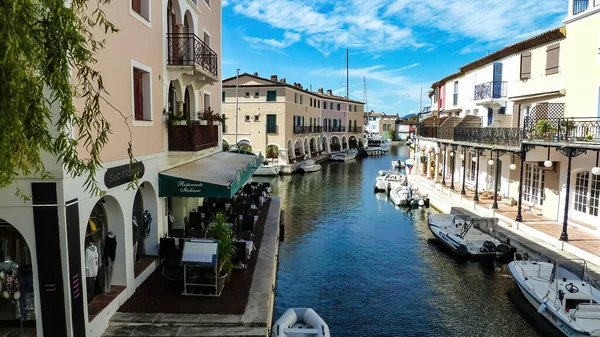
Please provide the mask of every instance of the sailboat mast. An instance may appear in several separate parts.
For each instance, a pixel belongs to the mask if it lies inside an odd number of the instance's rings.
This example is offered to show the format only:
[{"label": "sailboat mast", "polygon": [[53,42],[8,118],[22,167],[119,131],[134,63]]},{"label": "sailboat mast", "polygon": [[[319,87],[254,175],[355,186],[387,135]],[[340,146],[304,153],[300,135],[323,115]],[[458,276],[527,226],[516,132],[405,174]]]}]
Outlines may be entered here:
[{"label": "sailboat mast", "polygon": [[346,51],[346,76],[347,82],[346,89],[346,97],[348,100],[349,96],[349,65],[348,52],[348,48]]},{"label": "sailboat mast", "polygon": [[367,92],[366,85],[366,79],[363,75],[363,100],[366,105],[366,111],[369,111],[368,102]]},{"label": "sailboat mast", "polygon": [[235,70],[237,71],[236,78],[236,111],[235,116],[236,120],[235,135],[235,145],[237,148],[238,140],[238,110],[239,98],[238,100],[239,94],[239,73],[240,69],[238,68]]}]

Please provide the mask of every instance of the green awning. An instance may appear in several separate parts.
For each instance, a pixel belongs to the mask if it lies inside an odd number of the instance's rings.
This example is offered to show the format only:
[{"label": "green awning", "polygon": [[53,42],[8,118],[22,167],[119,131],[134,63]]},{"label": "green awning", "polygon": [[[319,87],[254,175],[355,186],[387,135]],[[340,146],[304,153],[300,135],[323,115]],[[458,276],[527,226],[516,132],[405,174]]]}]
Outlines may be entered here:
[{"label": "green awning", "polygon": [[226,152],[220,152],[187,164],[164,171],[159,173],[159,193],[160,197],[189,197],[198,198],[202,197],[209,198],[231,198],[247,182],[264,160],[262,155],[245,154]]}]

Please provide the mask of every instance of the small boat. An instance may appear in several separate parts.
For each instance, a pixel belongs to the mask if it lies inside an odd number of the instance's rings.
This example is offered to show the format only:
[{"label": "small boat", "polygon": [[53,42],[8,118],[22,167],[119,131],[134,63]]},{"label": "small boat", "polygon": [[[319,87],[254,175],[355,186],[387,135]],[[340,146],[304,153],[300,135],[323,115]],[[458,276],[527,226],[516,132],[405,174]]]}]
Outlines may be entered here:
[{"label": "small boat", "polygon": [[406,167],[406,164],[400,160],[392,160],[392,167],[395,168],[402,169]]},{"label": "small boat", "polygon": [[269,163],[265,162],[255,171],[254,176],[276,176],[278,175],[280,171],[280,167],[278,166],[273,165]]},{"label": "small boat", "polygon": [[392,202],[395,206],[406,206],[410,205],[410,202],[412,198],[412,189],[408,186],[397,185],[392,188],[390,192],[390,198]]},{"label": "small boat", "polygon": [[391,146],[392,144],[390,140],[386,138],[379,136],[373,136],[369,138],[368,137],[365,149],[366,150],[368,154],[370,149],[371,152],[377,151],[376,150],[384,152],[388,152],[391,150]]},{"label": "small boat", "polygon": [[553,263],[532,261],[525,260],[522,253],[516,252],[514,261],[508,264],[508,268],[518,287],[530,303],[537,311],[541,315],[565,335],[579,337],[588,336],[600,336],[600,291],[596,284],[590,279],[587,263],[582,260],[559,260]]},{"label": "small boat", "polygon": [[429,214],[428,223],[431,232],[436,239],[451,250],[460,257],[478,260],[486,258],[499,261],[503,261],[508,257],[512,257],[515,251],[514,247],[508,245],[481,231],[480,226],[485,225],[494,227],[499,219],[495,218],[472,217],[467,215],[447,214]]},{"label": "small boat", "polygon": [[302,164],[298,167],[306,173],[321,171],[321,166],[320,164],[316,164],[313,160],[307,160]]},{"label": "small boat", "polygon": [[[380,175],[376,178],[376,182],[374,188],[375,192],[381,191],[386,192],[390,191],[393,188],[407,184],[407,177],[403,174],[396,172],[380,171]],[[382,175],[383,172],[386,173]]]},{"label": "small boat", "polygon": [[349,151],[338,152],[331,155],[330,159],[334,161],[348,161],[354,159],[358,153],[358,151],[354,150],[347,150]]},{"label": "small boat", "polygon": [[272,329],[275,337],[330,337],[329,327],[321,317],[311,308],[290,308],[276,321]]}]

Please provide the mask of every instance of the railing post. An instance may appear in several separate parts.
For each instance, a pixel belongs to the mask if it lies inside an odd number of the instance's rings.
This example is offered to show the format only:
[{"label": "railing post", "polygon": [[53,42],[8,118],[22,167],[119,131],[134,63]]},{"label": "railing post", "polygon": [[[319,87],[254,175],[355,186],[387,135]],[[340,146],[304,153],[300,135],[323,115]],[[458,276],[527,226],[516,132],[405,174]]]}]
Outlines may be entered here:
[{"label": "railing post", "polygon": [[499,150],[496,150],[496,172],[494,186],[494,199],[492,207],[492,209],[498,209],[498,203],[497,199],[498,193],[498,186],[500,175],[500,167],[499,162],[500,164],[500,159]]},{"label": "railing post", "polygon": [[463,145],[463,152],[462,169],[463,169],[462,184],[461,195],[466,195],[465,185],[466,173],[466,159],[467,157],[465,151],[465,147]]},{"label": "railing post", "polygon": [[563,227],[562,232],[560,236],[560,240],[564,241],[568,241],[568,232],[567,234],[568,222],[569,201],[570,193],[571,174],[572,162],[572,149],[568,147],[568,158],[567,177],[566,186],[565,203],[563,223]]},{"label": "railing post", "polygon": [[474,200],[475,202],[479,202],[478,189],[479,180],[480,164],[480,150],[476,148],[476,172],[475,193]]},{"label": "railing post", "polygon": [[446,166],[447,150],[447,146],[448,145],[444,144],[443,156],[444,156],[443,160],[443,164],[442,181],[442,185],[446,186]]}]

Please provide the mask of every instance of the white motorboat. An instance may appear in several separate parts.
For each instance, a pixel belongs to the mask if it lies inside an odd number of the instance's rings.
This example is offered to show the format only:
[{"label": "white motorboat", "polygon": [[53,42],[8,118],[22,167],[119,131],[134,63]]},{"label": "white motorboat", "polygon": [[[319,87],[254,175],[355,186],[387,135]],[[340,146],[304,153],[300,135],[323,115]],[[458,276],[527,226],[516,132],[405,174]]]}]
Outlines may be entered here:
[{"label": "white motorboat", "polygon": [[348,161],[354,159],[358,153],[358,151],[354,150],[347,150],[349,151],[338,152],[331,155],[330,159],[334,161]]},{"label": "white motorboat", "polygon": [[271,164],[265,163],[259,167],[255,172],[254,175],[257,176],[277,176],[280,171],[280,167]]},{"label": "white motorboat", "polygon": [[436,239],[451,250],[460,257],[479,260],[486,257],[492,259],[503,260],[511,256],[514,252],[514,248],[481,231],[480,227],[485,225],[489,228],[494,226],[499,222],[497,218],[472,217],[467,215],[447,214],[429,214],[428,223],[430,230]]},{"label": "white motorboat", "polygon": [[403,174],[397,172],[389,171],[391,172],[385,171],[379,171],[380,175],[376,178],[376,182],[374,188],[375,192],[380,191],[388,192],[393,188],[398,186],[407,185],[407,177]]},{"label": "white motorboat", "polygon": [[367,139],[366,145],[364,149],[368,155],[372,155],[383,154],[391,150],[391,141],[386,138],[378,136],[372,136]]},{"label": "white motorboat", "polygon": [[580,260],[560,260],[554,263],[530,261],[524,260],[521,253],[515,253],[515,261],[509,263],[508,267],[517,285],[527,299],[542,316],[567,336],[579,337],[588,336],[600,336],[600,291],[596,285],[589,277],[586,261]]},{"label": "white motorboat", "polygon": [[299,166],[299,168],[305,172],[305,173],[316,172],[321,170],[321,166],[320,164],[316,164],[313,160],[306,160],[304,163]]},{"label": "white motorboat", "polygon": [[290,308],[276,321],[272,329],[276,337],[330,337],[329,327],[321,317],[311,308]]},{"label": "white motorboat", "polygon": [[392,160],[392,166],[393,168],[402,169],[406,167],[406,164],[400,160]]},{"label": "white motorboat", "polygon": [[398,185],[393,187],[390,192],[390,198],[395,206],[408,206],[412,197],[412,191],[410,187],[406,186]]}]

